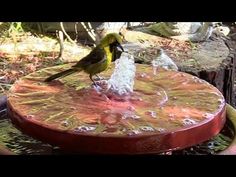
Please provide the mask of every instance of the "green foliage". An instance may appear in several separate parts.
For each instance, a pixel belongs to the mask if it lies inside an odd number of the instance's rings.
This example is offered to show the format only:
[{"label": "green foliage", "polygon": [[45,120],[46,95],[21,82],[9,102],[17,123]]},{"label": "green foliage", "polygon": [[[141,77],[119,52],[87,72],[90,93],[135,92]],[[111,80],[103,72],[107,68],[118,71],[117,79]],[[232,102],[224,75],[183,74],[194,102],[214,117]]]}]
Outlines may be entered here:
[{"label": "green foliage", "polygon": [[9,34],[13,33],[17,33],[24,32],[24,31],[22,27],[22,22],[11,22],[10,27],[8,31]]},{"label": "green foliage", "polygon": [[1,22],[0,25],[0,35],[3,37],[11,37],[14,32],[14,34],[24,32],[24,30],[22,26],[22,22]]},{"label": "green foliage", "polygon": [[167,37],[179,35],[180,34],[174,31],[174,26],[169,24],[170,23],[161,22],[159,23],[158,23],[151,25],[146,29],[148,29],[153,32],[155,32],[165,37]]}]

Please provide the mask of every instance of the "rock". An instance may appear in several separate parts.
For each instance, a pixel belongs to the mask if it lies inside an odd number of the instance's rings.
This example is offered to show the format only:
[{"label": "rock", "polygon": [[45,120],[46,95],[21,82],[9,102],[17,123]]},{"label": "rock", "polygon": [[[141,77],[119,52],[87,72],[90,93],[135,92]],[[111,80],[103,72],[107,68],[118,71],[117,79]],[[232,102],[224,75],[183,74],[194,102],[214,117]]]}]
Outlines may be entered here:
[{"label": "rock", "polygon": [[162,36],[167,37],[178,35],[181,33],[175,31],[174,28],[175,27],[171,25],[171,26],[164,22],[159,22],[161,23],[154,24],[148,27],[147,29],[149,29],[149,30],[154,32]]},{"label": "rock", "polygon": [[236,33],[234,33],[230,35],[230,38],[235,41],[236,41]]},{"label": "rock", "polygon": [[226,36],[230,33],[230,31],[229,27],[221,26],[217,26],[219,27],[214,28],[214,32],[215,31],[222,34]]},{"label": "rock", "polygon": [[170,37],[178,40],[187,41],[189,40],[193,42],[200,42],[205,41],[211,36],[213,29],[213,23],[211,22],[204,22],[203,24],[200,22],[161,22],[153,25],[151,25],[146,29],[150,29],[148,30],[153,31],[165,37]]},{"label": "rock", "polygon": [[181,35],[189,34],[193,34],[195,33],[201,28],[202,24],[199,22],[159,22],[161,23],[154,24],[149,26],[148,29],[149,29],[157,33],[158,33],[163,36],[167,37]]}]

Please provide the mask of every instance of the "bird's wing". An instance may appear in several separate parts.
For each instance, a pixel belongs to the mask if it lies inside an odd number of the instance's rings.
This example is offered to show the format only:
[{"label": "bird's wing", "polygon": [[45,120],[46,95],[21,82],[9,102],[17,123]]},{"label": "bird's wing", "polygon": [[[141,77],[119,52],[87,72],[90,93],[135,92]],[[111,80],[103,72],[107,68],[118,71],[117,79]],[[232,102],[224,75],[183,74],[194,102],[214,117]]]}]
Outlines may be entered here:
[{"label": "bird's wing", "polygon": [[82,59],[75,65],[72,67],[83,67],[81,68],[88,66],[92,64],[101,62],[106,59],[105,55],[105,51],[98,46],[96,47],[86,56]]}]

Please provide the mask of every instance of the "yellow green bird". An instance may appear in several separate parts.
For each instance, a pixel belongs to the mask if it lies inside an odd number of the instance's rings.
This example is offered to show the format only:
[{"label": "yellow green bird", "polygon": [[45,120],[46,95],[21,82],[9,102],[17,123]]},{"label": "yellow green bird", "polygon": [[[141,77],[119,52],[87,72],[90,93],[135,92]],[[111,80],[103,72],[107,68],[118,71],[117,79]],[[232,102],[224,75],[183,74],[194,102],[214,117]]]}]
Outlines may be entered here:
[{"label": "yellow green bird", "polygon": [[120,34],[114,33],[110,33],[105,36],[100,42],[88,55],[83,58],[69,69],[53,75],[49,77],[45,80],[45,82],[49,82],[55,79],[67,76],[76,72],[84,71],[84,72],[88,73],[90,78],[92,82],[96,85],[92,77],[95,75],[104,71],[110,66],[111,62],[117,59],[116,53],[117,49],[117,47],[124,51],[123,47],[121,45],[123,41],[124,40],[122,35]]}]

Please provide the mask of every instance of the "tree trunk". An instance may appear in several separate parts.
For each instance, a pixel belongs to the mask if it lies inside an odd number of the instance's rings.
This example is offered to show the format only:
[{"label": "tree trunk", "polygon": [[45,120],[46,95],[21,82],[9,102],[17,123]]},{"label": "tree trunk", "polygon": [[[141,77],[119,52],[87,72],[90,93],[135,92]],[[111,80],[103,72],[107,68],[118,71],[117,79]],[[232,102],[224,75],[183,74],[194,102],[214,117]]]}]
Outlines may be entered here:
[{"label": "tree trunk", "polygon": [[[229,49],[229,53],[226,57],[219,54],[219,58],[222,58],[222,60],[218,60],[218,64],[212,65],[215,67],[204,67],[200,66],[197,68],[193,68],[188,66],[180,65],[179,67],[180,71],[186,72],[205,80],[219,89],[223,94],[225,98],[227,103],[234,106],[235,104],[234,84],[235,76],[235,69],[236,65],[235,58],[236,60],[235,50],[228,46],[232,42],[227,39],[224,39],[225,44],[224,45]],[[207,56],[209,61],[209,65],[210,65],[210,61],[212,56]],[[219,47],[217,44],[215,49],[216,51]],[[202,49],[197,52],[202,53]],[[220,39],[215,40],[218,41],[222,39]],[[212,50],[212,52],[217,52],[213,50]],[[207,62],[203,64],[207,65]],[[214,41],[210,41],[210,43],[212,42]],[[223,45],[223,43],[220,44]]]}]

